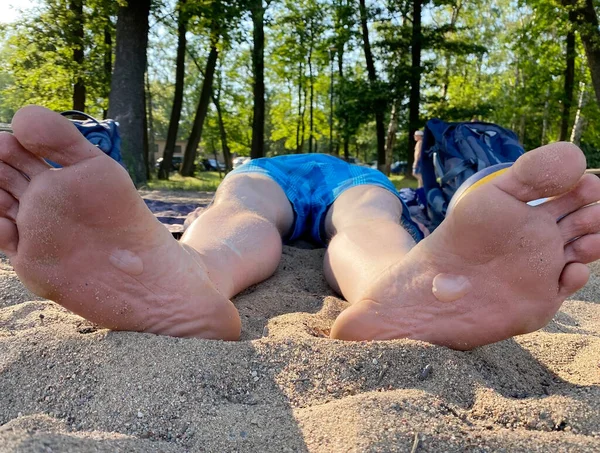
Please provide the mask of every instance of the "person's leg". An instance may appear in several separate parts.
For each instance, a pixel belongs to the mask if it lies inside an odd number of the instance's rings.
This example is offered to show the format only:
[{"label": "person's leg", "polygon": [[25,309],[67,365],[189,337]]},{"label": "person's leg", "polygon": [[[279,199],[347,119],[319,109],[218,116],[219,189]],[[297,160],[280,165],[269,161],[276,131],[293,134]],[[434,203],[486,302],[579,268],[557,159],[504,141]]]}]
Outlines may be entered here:
[{"label": "person's leg", "polygon": [[[236,309],[228,299],[246,286],[264,279],[275,269],[280,258],[282,233],[291,225],[293,215],[283,192],[276,183],[263,177],[230,176],[219,191],[214,205],[199,217],[179,244],[147,208],[123,168],[92,145],[64,118],[43,108],[32,106],[20,110],[13,119],[14,135],[0,134],[0,250],[7,254],[15,270],[25,285],[36,294],[55,301],[101,326],[119,330],[143,331],[176,336],[194,336],[206,338],[237,339],[240,333],[240,320]],[[41,157],[48,158],[65,166],[59,170],[51,170]]]},{"label": "person's leg", "polygon": [[[397,205],[386,208],[384,198],[371,189],[354,197],[341,195],[334,204],[329,215],[332,238],[326,257],[326,276],[331,283],[353,304],[339,316],[332,327],[331,337],[350,340],[403,338],[419,339],[459,349],[468,349],[539,329],[549,322],[564,300],[585,284],[590,273],[585,264],[600,258],[600,180],[593,176],[583,176],[586,158],[571,144],[557,143],[526,153],[507,172],[465,196],[445,221],[429,236],[411,248],[411,238],[396,227]],[[526,202],[544,197],[555,197],[546,203],[532,208]]]},{"label": "person's leg", "polygon": [[370,185],[360,185],[348,189],[339,196],[329,209],[325,221],[325,232],[329,242],[324,261],[324,272],[326,279],[332,288],[344,296],[348,302],[352,303],[362,300],[362,295],[372,283],[384,270],[401,260],[415,245],[414,239],[400,224],[402,205],[397,196],[382,187]]},{"label": "person's leg", "polygon": [[420,172],[415,175],[417,180],[417,188],[419,188],[423,187],[423,178],[421,173]]},{"label": "person's leg", "polygon": [[182,237],[181,243],[190,246],[200,254],[209,271],[209,276],[219,291],[229,299],[248,287],[266,279],[274,273],[280,261],[282,250],[282,237],[288,233],[294,220],[294,215],[291,205],[281,187],[269,177],[257,174],[245,173],[231,175],[225,179],[216,192],[213,204],[193,222]]}]

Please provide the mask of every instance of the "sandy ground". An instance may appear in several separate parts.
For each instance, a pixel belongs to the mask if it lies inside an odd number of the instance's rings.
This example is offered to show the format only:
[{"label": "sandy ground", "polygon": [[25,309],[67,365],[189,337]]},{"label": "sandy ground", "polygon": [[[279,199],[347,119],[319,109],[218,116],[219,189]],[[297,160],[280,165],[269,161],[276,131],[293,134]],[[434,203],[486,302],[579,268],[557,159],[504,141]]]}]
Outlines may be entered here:
[{"label": "sandy ground", "polygon": [[272,278],[243,292],[234,301],[243,317],[243,340],[235,343],[176,338],[102,330],[59,306],[30,294],[20,283],[7,260],[0,256],[0,452],[446,452],[523,451],[565,452],[600,451],[600,264],[594,265],[590,284],[564,305],[551,323],[541,331],[464,353],[411,340],[350,343],[329,340],[326,335],[337,314],[347,305],[329,289],[321,274],[323,250],[308,249],[301,243],[285,248],[279,269]]}]

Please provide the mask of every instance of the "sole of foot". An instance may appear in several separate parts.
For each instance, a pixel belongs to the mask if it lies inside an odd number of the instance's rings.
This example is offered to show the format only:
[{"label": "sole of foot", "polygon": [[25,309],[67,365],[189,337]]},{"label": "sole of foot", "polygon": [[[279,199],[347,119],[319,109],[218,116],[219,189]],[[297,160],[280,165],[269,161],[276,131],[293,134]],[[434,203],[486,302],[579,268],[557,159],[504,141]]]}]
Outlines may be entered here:
[{"label": "sole of foot", "polygon": [[[567,143],[555,143],[527,153],[502,175],[466,195],[441,225],[382,275],[365,292],[364,297],[341,314],[332,327],[331,337],[348,340],[376,340],[398,338],[412,338],[463,350],[503,340],[516,335],[535,331],[548,323],[566,298],[585,285],[590,274],[586,264],[600,258],[600,178],[584,174],[586,164],[585,157],[577,147]],[[526,203],[540,198],[551,198],[540,206],[530,206]]]},{"label": "sole of foot", "polygon": [[[219,292],[209,278],[201,257],[192,249],[177,242],[149,211],[123,168],[87,141],[68,120],[42,107],[28,106],[18,111],[13,120],[14,134],[0,134],[0,250],[7,254],[20,279],[33,292],[58,303],[89,320],[109,329],[149,332],[166,335],[236,340],[240,333],[240,318],[233,304]],[[44,162],[45,158],[61,164],[64,168],[52,169]]]}]

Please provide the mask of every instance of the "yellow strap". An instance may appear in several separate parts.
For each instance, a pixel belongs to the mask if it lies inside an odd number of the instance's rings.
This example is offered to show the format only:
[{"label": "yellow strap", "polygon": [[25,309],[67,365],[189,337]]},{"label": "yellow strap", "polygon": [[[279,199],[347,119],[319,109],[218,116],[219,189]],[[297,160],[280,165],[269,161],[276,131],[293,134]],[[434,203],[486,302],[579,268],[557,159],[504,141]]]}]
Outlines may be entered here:
[{"label": "yellow strap", "polygon": [[499,176],[505,172],[509,170],[510,167],[502,169],[501,169],[484,177],[471,185],[470,187],[466,189],[465,193],[466,193],[482,185]]},{"label": "yellow strap", "polygon": [[459,198],[454,205],[455,206],[466,194],[475,189],[497,177],[507,171],[511,167],[507,167],[496,171],[482,178],[474,183],[470,186],[461,194]]}]

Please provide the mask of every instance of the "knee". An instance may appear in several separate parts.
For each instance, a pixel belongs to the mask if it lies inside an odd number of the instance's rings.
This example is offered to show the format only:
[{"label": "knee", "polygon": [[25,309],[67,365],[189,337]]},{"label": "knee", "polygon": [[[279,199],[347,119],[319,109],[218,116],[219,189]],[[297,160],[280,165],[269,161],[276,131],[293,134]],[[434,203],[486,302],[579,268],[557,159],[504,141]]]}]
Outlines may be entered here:
[{"label": "knee", "polygon": [[359,186],[348,190],[341,195],[334,203],[327,214],[326,223],[326,230],[333,234],[362,223],[383,222],[388,222],[399,223],[402,212],[402,205],[398,197],[386,189],[376,186]]},{"label": "knee", "polygon": [[265,176],[254,174],[235,174],[225,179],[218,189],[212,206],[236,212],[248,212],[271,223],[283,234],[288,231],[291,226],[294,217],[292,207],[283,190],[276,182]]}]

